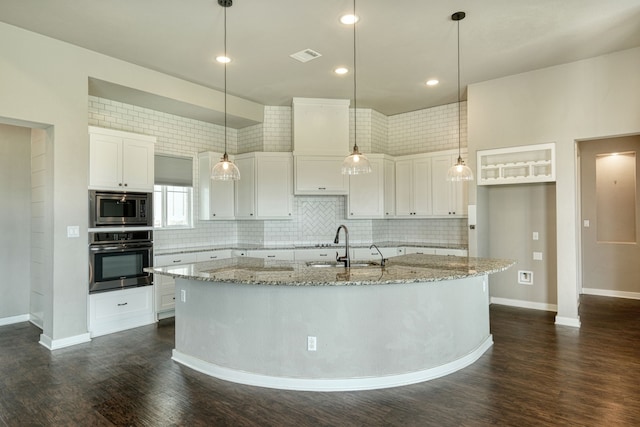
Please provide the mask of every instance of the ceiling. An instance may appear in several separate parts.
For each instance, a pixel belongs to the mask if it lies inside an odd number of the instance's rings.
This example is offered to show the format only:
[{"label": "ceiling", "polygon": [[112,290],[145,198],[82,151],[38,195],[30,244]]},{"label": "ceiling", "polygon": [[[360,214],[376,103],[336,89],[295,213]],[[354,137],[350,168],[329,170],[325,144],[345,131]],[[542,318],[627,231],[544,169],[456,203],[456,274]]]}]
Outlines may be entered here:
[{"label": "ceiling", "polygon": [[[401,0],[363,0],[356,3],[356,13],[362,18],[357,25],[357,106],[390,115],[451,103],[457,101],[457,24],[451,20],[451,13],[461,10],[467,13],[466,19],[460,21],[460,75],[463,99],[467,84],[488,80],[640,46],[640,0]],[[223,66],[213,59],[223,52],[223,8],[214,0],[55,0],[0,1],[0,21],[215,89],[224,89]],[[292,97],[353,98],[353,75],[336,76],[332,69],[341,65],[351,68],[353,63],[353,29],[340,23],[339,17],[353,8],[353,0],[234,0],[233,6],[227,9],[228,54],[233,60],[228,66],[227,93],[262,104],[278,106],[291,105]],[[288,55],[310,48],[323,56],[306,63],[297,62]],[[428,78],[440,79],[439,86],[425,87]]]}]

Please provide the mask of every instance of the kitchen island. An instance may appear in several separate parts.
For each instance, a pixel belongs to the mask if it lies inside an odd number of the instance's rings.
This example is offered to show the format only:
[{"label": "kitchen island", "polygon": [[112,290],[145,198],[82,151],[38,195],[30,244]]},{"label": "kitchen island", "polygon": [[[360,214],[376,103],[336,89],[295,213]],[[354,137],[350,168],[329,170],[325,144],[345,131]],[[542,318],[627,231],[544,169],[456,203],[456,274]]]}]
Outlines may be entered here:
[{"label": "kitchen island", "polygon": [[284,389],[326,391],[374,389],[416,383],[451,373],[473,363],[492,345],[489,323],[488,275],[509,268],[514,261],[463,257],[412,254],[390,258],[384,266],[354,261],[349,269],[339,264],[278,261],[244,257],[149,269],[154,273],[176,277],[176,315],[174,361],[218,378],[245,384]]}]

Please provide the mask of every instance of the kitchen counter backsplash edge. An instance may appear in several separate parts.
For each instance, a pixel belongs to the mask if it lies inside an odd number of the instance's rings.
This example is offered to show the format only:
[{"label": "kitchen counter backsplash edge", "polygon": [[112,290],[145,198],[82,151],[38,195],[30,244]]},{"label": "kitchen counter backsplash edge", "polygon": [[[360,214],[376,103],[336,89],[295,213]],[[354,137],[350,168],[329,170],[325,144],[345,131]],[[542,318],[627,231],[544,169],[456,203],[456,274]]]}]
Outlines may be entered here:
[{"label": "kitchen counter backsplash edge", "polygon": [[[171,255],[211,251],[224,250],[237,250],[241,251],[256,250],[284,250],[307,249],[334,249],[339,250],[344,249],[344,245],[338,244],[321,245],[305,244],[268,245],[257,243],[256,244],[220,245],[174,248],[154,248],[154,255]],[[387,241],[385,242],[374,242],[374,244],[381,248],[398,247],[422,247],[446,249],[456,249],[467,250],[467,245],[451,245],[439,243],[415,242],[399,242]],[[372,244],[358,243],[351,243],[350,248],[368,248]]]}]

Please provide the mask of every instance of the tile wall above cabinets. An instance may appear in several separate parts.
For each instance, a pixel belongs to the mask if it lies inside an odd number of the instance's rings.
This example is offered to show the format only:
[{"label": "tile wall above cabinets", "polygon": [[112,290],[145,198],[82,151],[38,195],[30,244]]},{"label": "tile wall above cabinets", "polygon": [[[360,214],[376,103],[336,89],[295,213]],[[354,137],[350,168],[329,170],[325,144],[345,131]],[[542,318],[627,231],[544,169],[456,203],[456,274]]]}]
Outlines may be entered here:
[{"label": "tile wall above cabinets", "polygon": [[[385,197],[396,190],[395,173],[387,166],[384,180],[385,206],[381,217],[370,214],[370,206],[364,206],[359,213],[346,196],[316,196],[311,194],[292,197],[291,220],[236,221],[234,216],[222,221],[195,220],[193,229],[159,230],[155,233],[155,245],[159,248],[204,246],[214,244],[258,243],[275,244],[303,243],[307,244],[328,243],[333,239],[337,226],[344,223],[349,227],[351,239],[356,242],[386,239],[420,241],[431,243],[465,245],[467,241],[466,218],[435,218],[378,220],[393,216],[394,204],[388,204],[394,197]],[[101,98],[89,96],[89,125],[156,136],[155,153],[194,158],[194,215],[198,218],[201,203],[198,153],[209,151],[224,152],[224,127]],[[457,147],[457,110],[454,104],[426,110],[388,117],[372,110],[358,109],[358,145],[368,156],[373,150],[398,156]],[[265,111],[265,123],[242,129],[229,129],[229,153],[246,153],[250,151],[268,151],[289,153],[293,151],[291,107],[266,106]],[[466,144],[466,135],[463,128],[463,148]],[[353,139],[353,128],[349,134]]]}]

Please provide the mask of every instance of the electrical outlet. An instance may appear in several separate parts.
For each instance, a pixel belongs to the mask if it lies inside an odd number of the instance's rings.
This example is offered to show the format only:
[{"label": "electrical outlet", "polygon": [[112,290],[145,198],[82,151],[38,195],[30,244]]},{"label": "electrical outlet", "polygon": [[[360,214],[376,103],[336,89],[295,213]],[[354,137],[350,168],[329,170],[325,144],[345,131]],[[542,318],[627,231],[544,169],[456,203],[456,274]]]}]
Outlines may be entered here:
[{"label": "electrical outlet", "polygon": [[533,272],[531,271],[527,271],[519,270],[518,273],[518,282],[519,284],[528,285],[533,285]]},{"label": "electrical outlet", "polygon": [[307,350],[310,351],[316,351],[317,349],[317,338],[314,336],[308,336],[307,339]]},{"label": "electrical outlet", "polygon": [[70,238],[78,238],[80,234],[79,230],[79,226],[67,226],[67,237]]},{"label": "electrical outlet", "polygon": [[180,292],[180,298],[181,302],[186,302],[186,290],[182,289]]},{"label": "electrical outlet", "polygon": [[532,239],[535,241],[539,240],[539,233],[537,232],[533,232],[532,235]]}]

